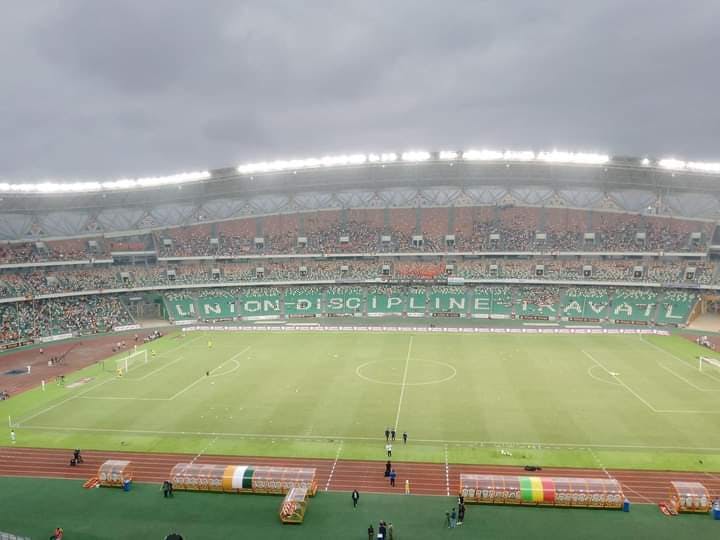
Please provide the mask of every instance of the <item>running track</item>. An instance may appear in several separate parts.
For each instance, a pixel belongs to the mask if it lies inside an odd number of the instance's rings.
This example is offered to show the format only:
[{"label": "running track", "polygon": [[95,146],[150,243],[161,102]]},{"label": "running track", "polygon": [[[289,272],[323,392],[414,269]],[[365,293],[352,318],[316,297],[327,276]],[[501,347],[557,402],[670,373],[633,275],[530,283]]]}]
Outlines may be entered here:
[{"label": "running track", "polygon": [[412,493],[424,495],[457,495],[460,473],[482,473],[519,475],[605,477],[609,476],[621,482],[626,496],[634,503],[656,503],[668,500],[670,480],[699,481],[707,487],[713,497],[720,496],[720,474],[702,473],[556,468],[548,468],[536,473],[525,473],[521,467],[450,464],[447,479],[444,464],[396,462],[395,467],[398,474],[397,487],[392,488],[383,476],[384,462],[370,461],[223,456],[95,451],[82,451],[85,463],[77,467],[69,467],[72,450],[0,447],[0,476],[60,478],[85,480],[95,476],[99,465],[107,459],[128,459],[134,463],[136,481],[148,483],[160,483],[167,478],[173,465],[182,462],[239,464],[316,467],[319,490],[351,492],[353,488],[368,493],[403,493],[406,478],[410,480]]}]

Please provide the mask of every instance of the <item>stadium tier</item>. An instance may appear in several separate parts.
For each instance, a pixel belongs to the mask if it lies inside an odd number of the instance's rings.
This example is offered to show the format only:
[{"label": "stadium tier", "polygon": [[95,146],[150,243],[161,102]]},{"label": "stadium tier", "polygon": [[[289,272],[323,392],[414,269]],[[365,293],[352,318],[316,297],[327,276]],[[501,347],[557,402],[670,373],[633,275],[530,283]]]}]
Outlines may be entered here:
[{"label": "stadium tier", "polygon": [[[624,212],[496,204],[492,206],[328,210],[228,219],[218,216],[216,222],[190,224],[185,226],[164,228],[126,236],[45,239],[40,235],[31,240],[6,241],[0,248],[0,265],[29,265],[40,262],[77,263],[111,259],[129,253],[147,253],[162,258],[235,257],[244,255],[283,254],[493,252],[576,253],[707,253],[716,229],[713,222]],[[213,216],[204,216],[202,220],[213,221]]]},{"label": "stadium tier", "polygon": [[[257,260],[241,262],[164,262],[136,265],[94,265],[81,269],[67,268],[25,269],[5,268],[0,271],[0,298],[19,300],[31,296],[36,298],[63,294],[162,288],[216,284],[244,284],[248,282],[313,282],[398,280],[434,283],[454,276],[470,281],[521,283],[536,282],[565,284],[594,282],[607,285],[638,284],[652,286],[714,288],[720,279],[714,262],[701,263],[684,261],[647,262],[632,260],[607,261],[589,258],[548,259],[540,257],[468,258],[459,255],[439,256],[431,263],[404,261],[390,256],[380,257],[367,255],[367,257],[318,260],[307,258],[287,260]],[[442,269],[432,273],[418,273],[417,269],[430,267]],[[417,271],[409,272],[410,267]]]}]

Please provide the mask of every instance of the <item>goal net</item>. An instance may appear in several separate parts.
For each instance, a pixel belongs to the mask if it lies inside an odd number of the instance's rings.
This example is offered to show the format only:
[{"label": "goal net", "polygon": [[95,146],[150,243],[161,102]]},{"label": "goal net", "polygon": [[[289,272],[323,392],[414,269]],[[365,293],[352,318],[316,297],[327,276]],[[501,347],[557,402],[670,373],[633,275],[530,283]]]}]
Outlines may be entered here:
[{"label": "goal net", "polygon": [[130,352],[126,355],[116,360],[116,369],[120,369],[125,373],[133,369],[144,365],[148,363],[148,353],[146,349],[143,349],[138,351]]},{"label": "goal net", "polygon": [[702,356],[699,356],[699,371],[713,372],[720,375],[720,359],[716,359]]}]

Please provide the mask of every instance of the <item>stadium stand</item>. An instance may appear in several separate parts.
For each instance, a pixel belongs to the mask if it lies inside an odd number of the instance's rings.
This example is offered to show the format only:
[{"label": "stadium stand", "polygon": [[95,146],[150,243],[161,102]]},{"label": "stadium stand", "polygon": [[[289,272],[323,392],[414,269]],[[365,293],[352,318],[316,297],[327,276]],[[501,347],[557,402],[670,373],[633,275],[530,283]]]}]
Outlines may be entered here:
[{"label": "stadium stand", "polygon": [[[3,321],[2,342],[68,331],[100,332],[133,321],[121,298],[126,292],[160,290],[166,314],[172,320],[225,320],[240,317],[297,317],[352,314],[538,318],[604,321],[626,324],[685,324],[698,298],[697,288],[716,287],[720,279],[710,248],[715,230],[713,222],[619,211],[498,204],[479,206],[394,207],[368,199],[368,207],[269,214],[213,222],[209,221],[123,235],[7,242],[0,245],[0,307]],[[447,285],[448,279],[465,280],[464,287]]]}]

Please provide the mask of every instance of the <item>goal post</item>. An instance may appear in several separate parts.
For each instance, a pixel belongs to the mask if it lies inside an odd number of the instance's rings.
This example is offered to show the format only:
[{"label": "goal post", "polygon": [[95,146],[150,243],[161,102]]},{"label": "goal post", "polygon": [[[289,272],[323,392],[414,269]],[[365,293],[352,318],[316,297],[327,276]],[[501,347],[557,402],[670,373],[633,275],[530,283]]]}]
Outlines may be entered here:
[{"label": "goal post", "polygon": [[148,353],[146,349],[136,351],[132,352],[116,360],[116,368],[121,370],[126,374],[130,370],[148,363]]},{"label": "goal post", "polygon": [[709,371],[707,370],[713,371],[717,370],[720,371],[720,359],[717,359],[701,356],[698,357],[699,363],[699,371]]}]

